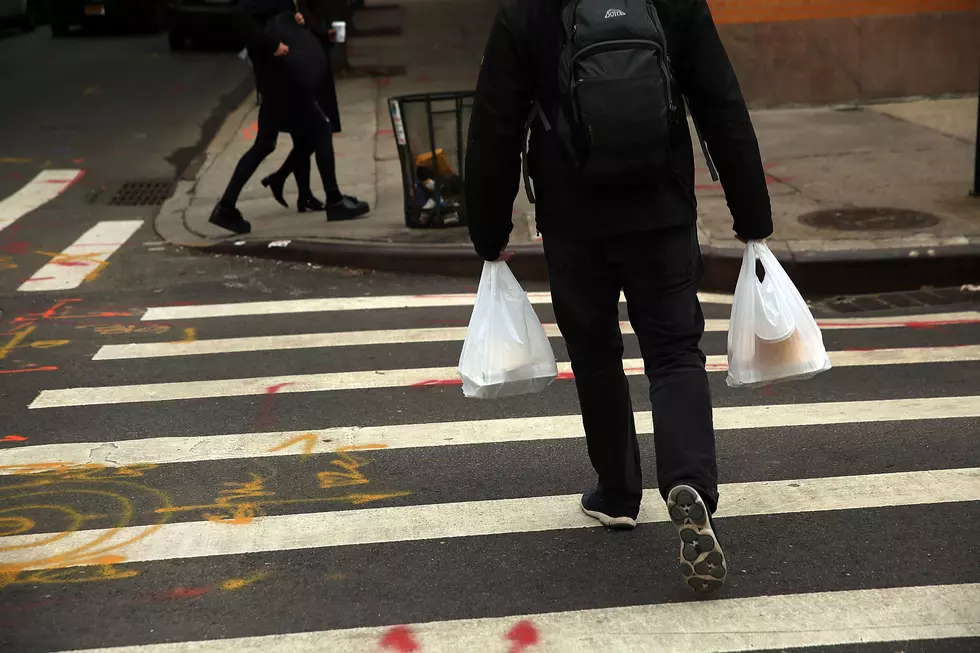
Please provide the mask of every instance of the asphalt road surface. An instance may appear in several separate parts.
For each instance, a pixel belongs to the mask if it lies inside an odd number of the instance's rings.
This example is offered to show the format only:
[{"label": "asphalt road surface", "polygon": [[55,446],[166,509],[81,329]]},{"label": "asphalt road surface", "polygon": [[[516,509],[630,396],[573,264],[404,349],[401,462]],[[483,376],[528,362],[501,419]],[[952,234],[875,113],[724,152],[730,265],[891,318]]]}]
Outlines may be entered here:
[{"label": "asphalt road surface", "polygon": [[[90,202],[91,191],[116,180],[181,174],[167,159],[177,152],[192,161],[203,125],[241,81],[240,62],[223,54],[168,55],[161,37],[49,40],[44,32],[0,41],[0,61],[25,53],[37,64],[4,68],[0,208],[0,650],[21,653],[88,650],[130,652],[521,651],[963,651],[980,650],[980,302],[841,315],[817,310],[835,369],[813,379],[759,390],[730,390],[723,373],[729,298],[707,294],[704,298],[722,487],[718,526],[730,561],[729,584],[714,600],[694,600],[677,573],[676,536],[655,490],[648,491],[639,527],[633,532],[606,532],[578,513],[578,495],[594,482],[581,433],[573,380],[563,379],[538,395],[489,402],[464,399],[454,373],[477,281],[376,274],[239,258],[210,258],[161,246],[150,227],[153,207],[119,207]],[[656,486],[649,418],[639,418],[646,488]],[[630,376],[635,408],[648,416],[647,381],[634,371]],[[543,324],[555,322],[544,286],[528,285]],[[626,358],[640,356],[635,338],[626,336]],[[561,340],[551,339],[559,361],[568,360]]]}]

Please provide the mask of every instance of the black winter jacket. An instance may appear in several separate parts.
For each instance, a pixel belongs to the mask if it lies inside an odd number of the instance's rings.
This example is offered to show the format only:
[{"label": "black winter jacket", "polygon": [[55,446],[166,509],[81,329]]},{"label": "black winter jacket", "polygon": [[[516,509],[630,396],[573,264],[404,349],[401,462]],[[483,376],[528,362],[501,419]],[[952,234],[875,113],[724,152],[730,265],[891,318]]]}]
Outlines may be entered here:
[{"label": "black winter jacket", "polygon": [[[563,36],[560,22],[561,0],[504,0],[497,14],[484,53],[469,128],[465,169],[465,196],[470,235],[476,250],[485,259],[494,261],[508,241],[512,225],[513,202],[519,190],[524,127],[535,98],[540,101],[547,115],[556,116],[558,104],[557,64]],[[762,239],[772,234],[771,208],[758,143],[736,76],[716,30],[706,0],[653,0],[663,25],[678,87],[688,100],[718,170],[737,234],[747,239]],[[536,199],[537,228],[544,236],[573,237],[607,236],[696,223],[697,209],[694,186],[694,162],[691,138],[684,115],[671,131],[672,172],[654,185],[601,190],[576,184],[572,168],[554,131],[545,130],[540,119],[532,123],[529,162]]]}]

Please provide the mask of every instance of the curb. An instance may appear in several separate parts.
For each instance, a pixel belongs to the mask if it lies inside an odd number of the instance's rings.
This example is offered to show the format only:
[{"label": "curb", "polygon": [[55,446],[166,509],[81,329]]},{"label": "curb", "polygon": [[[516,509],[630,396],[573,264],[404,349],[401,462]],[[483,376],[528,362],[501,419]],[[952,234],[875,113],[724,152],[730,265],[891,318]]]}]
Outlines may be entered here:
[{"label": "curb", "polygon": [[[885,250],[859,250],[794,254],[777,252],[777,257],[800,291],[809,295],[826,296],[917,290],[925,286],[946,287],[978,282],[980,278],[980,244],[929,248],[900,248]],[[350,241],[257,240],[253,241],[226,241],[197,246],[201,251],[298,262],[308,262],[326,266],[370,269],[379,271],[450,276],[478,277],[483,263],[469,245],[426,245],[377,243]],[[704,271],[701,288],[707,291],[731,293],[734,289],[741,265],[742,248],[719,247],[701,244]],[[548,281],[542,245],[532,244],[511,247],[514,256],[508,263],[519,279],[527,281]]]},{"label": "curb", "polygon": [[[165,241],[203,253],[234,255],[377,271],[477,278],[484,264],[469,244],[433,244],[389,243],[336,239],[332,240],[272,239],[250,240],[228,238],[217,242],[194,234],[185,224],[185,214],[199,180],[238,132],[252,107],[252,92],[244,93],[251,79],[222,99],[208,123],[212,139],[183,171],[172,197],[164,203],[154,221],[155,232]],[[828,296],[918,290],[924,287],[946,287],[980,283],[980,244],[905,247],[840,251],[802,252],[776,250],[775,254],[800,291],[811,296]],[[734,289],[741,265],[743,249],[726,242],[724,246],[712,245],[712,239],[698,226],[704,268],[701,289],[708,291],[730,293]],[[547,281],[547,270],[542,246],[538,242],[511,247],[514,256],[508,264],[521,281]],[[228,107],[237,99],[238,107]]]}]

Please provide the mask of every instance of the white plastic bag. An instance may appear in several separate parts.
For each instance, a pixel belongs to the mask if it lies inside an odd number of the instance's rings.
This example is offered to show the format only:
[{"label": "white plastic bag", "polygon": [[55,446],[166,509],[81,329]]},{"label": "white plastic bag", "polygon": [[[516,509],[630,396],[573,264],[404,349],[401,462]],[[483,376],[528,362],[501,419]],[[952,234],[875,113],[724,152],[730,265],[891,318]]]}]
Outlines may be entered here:
[{"label": "white plastic bag", "polygon": [[[728,371],[727,384],[731,387],[747,387],[764,385],[778,381],[806,379],[832,367],[824,346],[821,332],[799,292],[764,241],[750,241],[746,247],[735,291],[728,335]],[[757,259],[765,271],[764,280],[760,281],[756,273]]]},{"label": "white plastic bag", "polygon": [[489,399],[539,392],[552,383],[558,375],[557,365],[550,342],[523,289],[504,261],[485,262],[474,307],[459,361],[458,373],[463,382],[463,392],[466,397]]}]

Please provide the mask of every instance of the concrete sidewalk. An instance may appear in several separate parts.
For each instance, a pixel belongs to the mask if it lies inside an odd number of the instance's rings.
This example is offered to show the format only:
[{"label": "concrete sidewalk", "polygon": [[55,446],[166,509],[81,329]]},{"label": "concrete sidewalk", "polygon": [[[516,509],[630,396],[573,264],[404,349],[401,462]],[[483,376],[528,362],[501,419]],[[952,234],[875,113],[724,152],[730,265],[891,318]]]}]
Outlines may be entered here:
[{"label": "concrete sidewalk", "polygon": [[[967,196],[972,180],[977,101],[975,97],[853,107],[756,111],[753,115],[767,169],[776,224],[771,246],[802,290],[823,294],[867,292],[980,282],[980,199]],[[400,167],[387,108],[388,97],[423,92],[472,89],[495,5],[482,0],[408,0],[398,8],[363,12],[356,19],[360,29],[402,25],[402,37],[352,39],[350,56],[353,67],[405,65],[404,77],[338,79],[344,132],[335,139],[339,180],[343,191],[369,201],[373,210],[368,218],[346,223],[326,223],[322,214],[301,214],[282,208],[260,184],[261,178],[279,166],[292,146],[287,135],[244,190],[239,207],[253,226],[253,233],[241,238],[207,224],[207,218],[240,156],[252,143],[257,110],[253,96],[231,115],[209,148],[207,159],[194,182],[180,182],[176,195],[164,206],[156,222],[160,235],[172,243],[214,251],[318,262],[323,264],[428,273],[477,274],[480,264],[470,246],[466,228],[410,229],[405,226]],[[712,183],[705,169],[699,167],[697,184],[702,248],[706,264],[705,288],[731,291],[740,262],[741,246],[732,238],[731,221],[720,186]],[[543,255],[533,224],[533,209],[521,192],[516,201],[512,268],[524,278],[544,278]],[[293,206],[296,188],[289,181],[286,198]],[[314,191],[322,197],[314,169]]]}]

